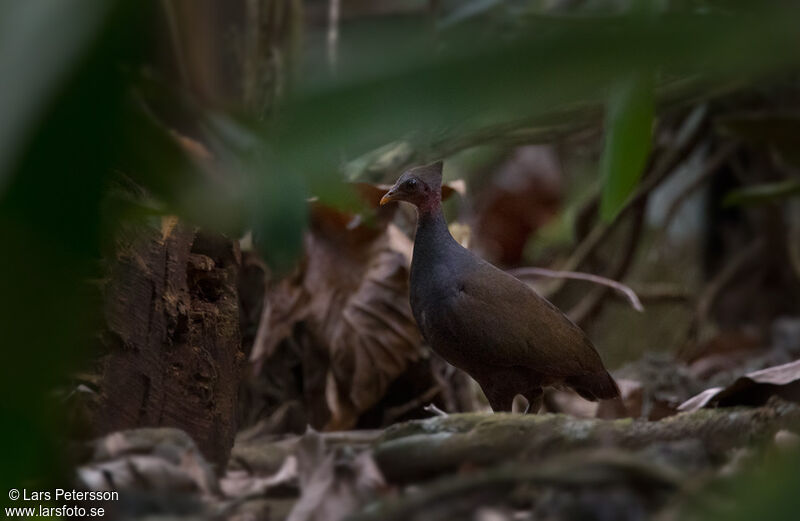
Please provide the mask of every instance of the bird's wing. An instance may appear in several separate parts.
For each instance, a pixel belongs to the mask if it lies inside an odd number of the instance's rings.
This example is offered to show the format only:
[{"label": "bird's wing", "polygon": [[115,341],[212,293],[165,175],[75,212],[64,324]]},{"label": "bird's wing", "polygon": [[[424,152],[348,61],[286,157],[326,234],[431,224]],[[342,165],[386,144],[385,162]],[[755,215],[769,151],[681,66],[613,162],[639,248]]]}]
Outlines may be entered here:
[{"label": "bird's wing", "polygon": [[600,357],[581,329],[573,323],[557,308],[521,281],[485,262],[480,262],[461,279],[459,290],[450,300],[451,314],[458,323],[452,326],[470,334],[470,343],[481,347],[480,357],[484,363],[500,366],[523,366],[555,378],[595,373],[604,370]]}]

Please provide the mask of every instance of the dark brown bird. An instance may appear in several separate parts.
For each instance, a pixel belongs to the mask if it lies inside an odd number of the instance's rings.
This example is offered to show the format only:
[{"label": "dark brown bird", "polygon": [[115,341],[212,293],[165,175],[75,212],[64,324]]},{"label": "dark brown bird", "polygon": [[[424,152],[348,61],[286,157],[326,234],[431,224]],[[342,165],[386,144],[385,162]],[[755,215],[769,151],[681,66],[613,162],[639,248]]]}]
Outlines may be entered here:
[{"label": "dark brown bird", "polygon": [[570,387],[586,400],[611,399],[619,396],[618,387],[605,368],[599,355],[584,333],[552,304],[522,282],[463,248],[450,234],[441,207],[442,162],[407,170],[383,197],[381,205],[393,201],[406,201],[418,207],[418,219],[410,278],[410,301],[413,314],[426,341],[445,360],[468,373],[478,382],[494,411],[510,411],[515,395],[520,394],[528,400],[530,412],[538,412],[544,386]]}]

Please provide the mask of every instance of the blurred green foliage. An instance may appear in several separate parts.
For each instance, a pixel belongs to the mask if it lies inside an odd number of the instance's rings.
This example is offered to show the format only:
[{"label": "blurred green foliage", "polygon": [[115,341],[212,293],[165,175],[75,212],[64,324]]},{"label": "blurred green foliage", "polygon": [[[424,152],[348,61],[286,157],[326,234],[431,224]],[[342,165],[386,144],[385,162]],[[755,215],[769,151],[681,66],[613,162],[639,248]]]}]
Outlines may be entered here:
[{"label": "blurred green foliage", "polygon": [[724,206],[746,205],[761,204],[771,202],[775,202],[785,198],[800,195],[800,181],[792,179],[771,183],[754,185],[732,191],[727,194],[723,200]]},{"label": "blurred green foliage", "polygon": [[654,104],[652,78],[649,73],[634,73],[631,77],[623,79],[612,91],[608,104],[606,119],[606,142],[600,164],[600,174],[603,184],[600,214],[607,223],[613,221],[636,186],[643,172],[650,150],[651,138],[654,115]]},{"label": "blurred green foliage", "polygon": [[771,450],[747,467],[738,476],[721,478],[702,490],[691,502],[684,506],[683,510],[678,517],[692,521],[743,521],[757,519],[773,521],[788,521],[797,519],[800,508],[800,496],[796,492],[800,479],[800,453],[795,449]]},{"label": "blurred green foliage", "polygon": [[120,60],[133,60],[142,49],[135,29],[135,17],[105,0],[90,2],[3,2],[0,54],[0,71],[5,86],[0,91],[0,181],[0,244],[4,245],[0,261],[2,354],[0,386],[3,398],[0,413],[4,426],[0,433],[3,489],[30,485],[29,479],[51,477],[58,461],[51,450],[51,436],[62,432],[62,424],[49,395],[86,351],[98,309],[88,281],[94,275],[102,224],[97,215],[106,179],[114,165],[124,129],[123,110],[126,86],[116,69]]},{"label": "blurred green foliage", "polygon": [[[242,108],[200,101],[178,87],[149,82],[147,73],[159,51],[150,35],[161,4],[99,0],[22,0],[0,3],[0,181],[0,281],[3,366],[0,444],[4,489],[49,476],[56,464],[48,441],[59,437],[63,426],[49,395],[92,347],[100,301],[90,281],[98,276],[102,245],[113,236],[116,220],[137,213],[119,210],[127,201],[108,198],[111,181],[122,175],[149,191],[153,204],[142,213],[177,213],[190,221],[234,235],[251,228],[267,259],[280,270],[289,268],[301,250],[307,198],[310,194],[344,205],[348,193],[338,174],[346,163],[388,143],[405,142],[412,150],[465,137],[500,124],[531,128],[531,121],[575,107],[608,107],[610,133],[602,168],[605,178],[604,214],[611,217],[633,188],[646,158],[654,103],[681,85],[685,96],[699,95],[714,87],[794,71],[799,63],[797,23],[800,6],[782,2],[751,6],[717,3],[643,17],[612,12],[566,16],[545,14],[525,2],[514,2],[513,17],[482,18],[504,2],[483,2],[432,25],[426,16],[349,23],[340,29],[338,66],[331,71],[322,45],[310,45],[273,117],[262,123]],[[213,161],[199,161],[178,144],[157,109],[162,104],[192,120],[194,135],[209,148]]]}]

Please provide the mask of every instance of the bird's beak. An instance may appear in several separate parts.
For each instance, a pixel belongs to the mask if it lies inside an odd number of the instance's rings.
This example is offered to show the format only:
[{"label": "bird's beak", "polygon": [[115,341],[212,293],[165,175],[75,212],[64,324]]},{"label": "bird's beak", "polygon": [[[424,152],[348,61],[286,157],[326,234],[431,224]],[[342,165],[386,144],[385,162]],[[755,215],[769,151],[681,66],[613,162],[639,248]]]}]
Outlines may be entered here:
[{"label": "bird's beak", "polygon": [[381,198],[380,203],[381,206],[386,204],[395,200],[397,196],[397,191],[393,188],[392,188]]}]

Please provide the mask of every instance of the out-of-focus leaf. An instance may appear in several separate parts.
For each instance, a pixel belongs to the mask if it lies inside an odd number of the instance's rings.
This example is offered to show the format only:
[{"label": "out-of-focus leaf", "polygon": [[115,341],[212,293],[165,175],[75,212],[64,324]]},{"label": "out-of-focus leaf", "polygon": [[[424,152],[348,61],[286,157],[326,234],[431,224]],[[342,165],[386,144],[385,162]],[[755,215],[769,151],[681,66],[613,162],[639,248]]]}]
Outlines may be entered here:
[{"label": "out-of-focus leaf", "polygon": [[[308,223],[307,190],[304,173],[288,168],[275,157],[251,121],[236,119],[220,114],[207,118],[205,130],[212,152],[216,158],[216,168],[221,169],[225,179],[235,187],[233,193],[241,206],[241,216],[252,230],[254,244],[263,258],[275,272],[283,274],[292,268],[302,253],[302,237]],[[234,208],[227,208],[228,213],[235,213]]]},{"label": "out-of-focus leaf", "polygon": [[126,103],[124,135],[121,146],[122,154],[116,167],[164,206],[165,213],[179,215],[194,224],[214,229],[235,236],[243,234],[247,217],[246,207],[243,203],[243,174],[239,164],[233,162],[233,151],[226,155],[218,150],[209,151],[203,145],[167,128],[132,99]]},{"label": "out-of-focus leaf", "polygon": [[790,52],[798,40],[793,22],[799,14],[795,4],[752,12],[667,14],[644,17],[631,15],[569,18],[536,17],[517,38],[489,38],[457,25],[440,38],[434,51],[422,21],[364,26],[351,25],[342,34],[339,66],[333,77],[317,61],[309,60],[308,73],[286,100],[268,134],[276,154],[295,169],[308,177],[312,191],[327,201],[333,185],[326,182],[332,164],[340,164],[390,142],[407,139],[415,149],[454,129],[466,133],[494,124],[533,117],[576,102],[600,102],[608,88],[631,71],[658,71],[660,77],[695,77],[717,86],[737,77],[740,82],[769,72],[784,71],[800,63],[797,53]]},{"label": "out-of-focus leaf", "polygon": [[794,114],[757,113],[728,116],[720,119],[718,123],[722,130],[728,133],[742,138],[754,143],[765,144],[774,147],[783,159],[795,167],[800,167],[800,115]]},{"label": "out-of-focus leaf", "polygon": [[[382,197],[392,188],[393,184],[382,184],[362,183],[353,183],[353,188],[357,191],[360,197],[369,208],[378,208]],[[441,195],[442,201],[446,201],[453,195],[457,193],[463,197],[466,192],[466,186],[463,179],[457,179],[443,184],[441,188]]]},{"label": "out-of-focus leaf", "polygon": [[0,259],[0,284],[4,298],[0,308],[0,323],[5,349],[0,350],[0,395],[7,397],[0,406],[8,428],[0,431],[0,445],[3,449],[0,481],[9,487],[31,480],[53,480],[59,468],[57,455],[50,451],[53,433],[61,432],[60,410],[53,405],[49,395],[92,345],[99,300],[88,280],[97,276],[97,261],[103,228],[99,216],[106,180],[115,163],[124,132],[122,104],[127,89],[119,73],[119,63],[137,63],[141,56],[141,13],[131,3],[97,0],[63,2],[4,2],[0,8],[0,48],[3,84],[0,106],[0,132],[3,136],[2,153],[0,204],[0,242],[5,246]]},{"label": "out-of-focus leaf", "polygon": [[77,469],[78,480],[89,490],[139,490],[146,489],[179,492],[198,491],[208,495],[218,494],[219,486],[212,466],[207,462],[190,436],[181,430],[173,428],[144,428],[115,432],[92,442],[92,460]]},{"label": "out-of-focus leaf", "polygon": [[387,171],[398,171],[414,157],[414,151],[407,141],[398,141],[380,147],[360,157],[353,160],[344,167],[345,177],[350,181],[361,181],[377,183],[384,181],[383,177]]},{"label": "out-of-focus leaf", "polygon": [[306,191],[301,177],[289,174],[281,175],[275,172],[262,173],[254,179],[255,185],[247,200],[250,210],[250,216],[254,244],[263,258],[276,273],[283,274],[292,268],[302,253],[303,236],[308,220],[308,213],[305,197]]},{"label": "out-of-focus leaf", "polygon": [[69,76],[80,65],[82,57],[102,27],[105,19],[114,6],[114,2],[99,0],[85,2],[65,1],[53,2],[3,2],[0,6],[0,77],[4,78],[0,96],[0,183],[0,194],[14,161],[35,129],[36,121],[46,113],[46,105],[54,98]]},{"label": "out-of-focus leaf", "polygon": [[762,204],[778,201],[785,198],[800,195],[800,180],[788,179],[780,182],[763,184],[746,187],[729,192],[723,200],[723,206],[748,205]]},{"label": "out-of-focus leaf", "polygon": [[751,466],[740,476],[735,477],[731,483],[730,477],[718,486],[706,491],[706,497],[720,497],[723,493],[726,500],[696,501],[690,503],[691,507],[674,518],[689,521],[749,521],[753,519],[763,519],[773,521],[795,521],[800,511],[800,496],[797,492],[797,485],[800,480],[800,452],[795,451],[780,451],[768,455],[764,464]]},{"label": "out-of-focus leaf", "polygon": [[607,222],[613,221],[637,185],[650,152],[652,128],[654,115],[654,97],[652,76],[644,71],[632,75],[614,88],[608,103],[606,122],[606,141],[600,164],[600,175],[603,182],[600,217]]},{"label": "out-of-focus leaf", "polygon": [[334,448],[327,448],[324,438],[311,430],[303,436],[298,443],[297,458],[301,496],[286,521],[338,521],[355,512],[368,501],[374,498],[379,490],[385,487],[385,481],[382,474],[369,451],[364,451],[356,455],[350,452]]},{"label": "out-of-focus leaf", "polygon": [[710,406],[761,405],[771,396],[776,395],[788,400],[800,401],[800,360],[793,362],[749,373],[737,379],[730,386],[710,388],[687,400],[677,408],[681,411],[691,411]]},{"label": "out-of-focus leaf", "polygon": [[458,7],[448,14],[439,23],[439,27],[444,28],[449,27],[484,14],[488,11],[502,4],[502,0],[473,0],[466,2],[462,2]]}]

